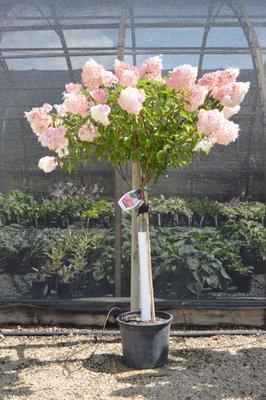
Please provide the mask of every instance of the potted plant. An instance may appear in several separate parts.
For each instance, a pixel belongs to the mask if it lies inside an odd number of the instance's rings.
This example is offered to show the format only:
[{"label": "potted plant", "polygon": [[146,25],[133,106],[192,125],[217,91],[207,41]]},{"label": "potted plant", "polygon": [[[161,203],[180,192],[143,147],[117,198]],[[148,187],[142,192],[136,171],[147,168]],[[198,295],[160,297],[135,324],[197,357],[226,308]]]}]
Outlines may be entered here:
[{"label": "potted plant", "polygon": [[227,268],[228,274],[232,280],[233,284],[237,287],[239,292],[243,292],[246,293],[250,291],[251,287],[252,280],[253,274],[253,267],[247,266],[238,261],[234,262],[236,263],[231,263],[229,267]]},{"label": "potted plant", "polygon": [[196,225],[200,228],[204,226],[213,226],[218,227],[218,219],[220,212],[220,204],[215,200],[204,198],[206,199],[194,199],[194,200],[190,202],[190,207],[193,213],[194,221]]},{"label": "potted plant", "polygon": [[228,203],[220,203],[221,208],[220,209],[220,218],[222,222],[225,222],[229,220],[234,220],[239,218],[239,213],[238,208],[235,202],[230,202]]},{"label": "potted plant", "polygon": [[[119,60],[115,61],[115,74],[106,70],[92,59],[88,60],[82,69],[82,84],[67,84],[63,103],[55,106],[56,112],[49,103],[29,111],[26,116],[42,146],[56,152],[56,156],[45,156],[39,162],[39,167],[46,172],[51,172],[58,166],[69,172],[88,162],[90,153],[95,150],[97,158],[106,158],[115,168],[125,182],[130,186],[123,169],[127,162],[133,162],[133,190],[140,189],[142,205],[132,219],[132,273],[135,291],[140,278],[140,311],[135,309],[119,316],[118,321],[121,329],[124,358],[125,362],[139,368],[148,367],[158,367],[167,361],[168,338],[172,316],[166,313],[155,313],[151,264],[151,252],[149,226],[149,193],[148,184],[167,172],[168,167],[181,167],[190,162],[194,153],[200,150],[208,153],[214,144],[227,145],[237,139],[239,127],[227,119],[239,110],[238,104],[243,100],[249,87],[249,83],[237,83],[238,69],[232,69],[206,74],[196,82],[197,69],[189,65],[182,65],[174,68],[166,78],[162,78],[162,61],[160,55],[146,60],[140,68],[131,66]],[[139,277],[135,270],[137,244],[139,255]]]},{"label": "potted plant", "polygon": [[58,273],[59,281],[58,280],[57,292],[58,298],[66,298],[71,299],[73,295],[72,286],[73,288],[74,276],[75,278],[73,269],[69,266],[63,265]]},{"label": "potted plant", "polygon": [[151,203],[152,205],[152,213],[156,215],[157,218],[152,219],[155,225],[162,226],[172,226],[176,225],[181,226],[190,226],[191,224],[192,213],[187,204],[185,200],[177,197],[170,197],[166,199],[162,194],[161,197],[152,199]]},{"label": "potted plant", "polygon": [[105,227],[109,228],[112,222],[112,218],[114,215],[115,208],[113,203],[108,201],[104,199],[99,199],[101,200],[97,200],[91,204],[90,208],[85,211],[84,210],[82,214],[86,219],[86,225],[88,228],[93,227]]},{"label": "potted plant", "polygon": [[39,299],[43,299],[47,297],[49,288],[48,287],[48,283],[46,274],[43,268],[39,269],[33,268],[32,269],[36,274],[33,280],[32,281],[32,290],[33,298]]},{"label": "potted plant", "polygon": [[251,202],[245,201],[247,202],[239,202],[237,207],[238,209],[239,214],[242,219],[253,220],[255,220],[259,222],[263,225],[264,225],[265,215],[265,204],[258,202]]},{"label": "potted plant", "polygon": [[7,273],[25,273],[25,268],[24,261],[25,257],[30,249],[31,244],[28,238],[28,234],[25,228],[10,226],[6,226],[0,229],[0,253],[1,267],[4,267]]},{"label": "potted plant", "polygon": [[266,238],[264,226],[258,222],[250,220],[250,221],[242,219],[238,221],[229,221],[222,226],[222,231],[225,236],[229,237],[237,243],[239,249],[243,264],[247,266],[254,266],[254,274],[264,274],[266,271],[265,239]]},{"label": "potted plant", "polygon": [[176,298],[200,298],[206,290],[226,291],[230,280],[220,259],[208,249],[203,247],[199,239],[193,237],[194,229],[186,231],[176,227],[161,230],[153,234],[152,242],[154,251],[153,254],[153,266],[155,274],[155,283],[165,298],[165,284],[162,277],[168,276],[167,295]]},{"label": "potted plant", "polygon": [[97,248],[102,239],[102,236],[98,234],[83,233],[75,233],[70,231],[70,232],[59,238],[52,248],[48,255],[50,259],[50,263],[46,267],[46,271],[49,276],[53,277],[53,286],[56,291],[59,298],[71,298],[74,290],[79,284],[82,276],[87,265],[93,249]]},{"label": "potted plant", "polygon": [[225,236],[215,229],[207,227],[199,230],[195,229],[186,235],[191,237],[192,242],[196,244],[199,249],[206,251],[211,254],[220,261],[223,267],[230,278],[233,286],[238,288],[239,291],[246,292],[250,291],[251,282],[253,274],[253,268],[242,263],[240,252],[239,241]]},{"label": "potted plant", "polygon": [[2,201],[2,206],[1,206],[5,221],[7,223],[27,224],[32,221],[35,217],[34,210],[38,203],[35,200],[32,196],[22,192],[18,190],[13,190],[7,194]]}]

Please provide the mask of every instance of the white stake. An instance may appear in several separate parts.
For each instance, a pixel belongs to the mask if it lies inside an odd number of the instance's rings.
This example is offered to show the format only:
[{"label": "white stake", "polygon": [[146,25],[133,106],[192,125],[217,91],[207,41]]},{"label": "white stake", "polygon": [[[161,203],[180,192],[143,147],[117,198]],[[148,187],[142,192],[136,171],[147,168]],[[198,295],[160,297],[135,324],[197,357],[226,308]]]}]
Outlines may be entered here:
[{"label": "white stake", "polygon": [[140,273],[140,295],[141,317],[141,321],[149,321],[151,318],[151,299],[150,295],[149,264],[148,242],[147,239],[147,232],[138,232],[139,255]]}]

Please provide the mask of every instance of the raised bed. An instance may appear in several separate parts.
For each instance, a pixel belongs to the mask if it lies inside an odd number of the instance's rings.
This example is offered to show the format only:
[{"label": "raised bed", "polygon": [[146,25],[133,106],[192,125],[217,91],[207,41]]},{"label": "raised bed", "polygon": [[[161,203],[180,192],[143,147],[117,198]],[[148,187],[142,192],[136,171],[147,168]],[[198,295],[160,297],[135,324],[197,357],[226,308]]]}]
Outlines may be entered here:
[{"label": "raised bed", "polygon": [[[102,326],[109,310],[113,307],[117,307],[124,311],[129,310],[129,298],[84,298],[82,299],[48,300],[8,300],[0,302],[0,324],[33,325],[67,325],[84,327],[85,326]],[[235,299],[225,300],[221,299],[209,300],[166,300],[156,299],[156,309],[170,312],[174,317],[173,324],[179,326],[239,326],[266,327],[266,299],[250,298],[252,299]],[[114,315],[109,318],[110,322],[115,323],[115,316],[121,311],[115,310]]]}]

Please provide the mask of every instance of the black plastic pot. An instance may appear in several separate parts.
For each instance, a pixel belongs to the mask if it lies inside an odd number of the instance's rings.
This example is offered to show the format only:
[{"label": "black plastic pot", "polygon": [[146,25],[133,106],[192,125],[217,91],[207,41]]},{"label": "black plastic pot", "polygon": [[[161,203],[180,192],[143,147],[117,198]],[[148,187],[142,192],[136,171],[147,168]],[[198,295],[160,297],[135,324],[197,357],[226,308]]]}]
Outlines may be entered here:
[{"label": "black plastic pot", "polygon": [[171,227],[175,226],[175,224],[174,215],[171,213],[151,213],[150,219],[151,217],[151,222],[154,226]]},{"label": "black plastic pot", "polygon": [[251,274],[244,275],[240,275],[238,280],[238,284],[237,284],[239,292],[247,293],[250,292],[252,280],[252,274],[253,276],[252,272]]},{"label": "black plastic pot", "polygon": [[51,275],[47,277],[48,287],[48,295],[51,295],[52,291],[56,291],[57,290],[58,280],[58,275],[55,273],[51,274]]},{"label": "black plastic pot", "polygon": [[57,288],[57,294],[58,298],[72,298],[72,283],[59,282]]},{"label": "black plastic pot", "polygon": [[256,275],[259,274],[266,274],[266,261],[262,259],[260,260],[254,259],[256,260],[253,260],[254,272]]},{"label": "black plastic pot", "polygon": [[33,281],[32,284],[32,290],[33,298],[38,299],[43,299],[47,297],[48,293],[48,282],[45,280],[41,280],[39,281]]},{"label": "black plastic pot", "polygon": [[251,253],[250,252],[246,252],[245,249],[242,249],[241,253],[241,257],[244,264],[245,265],[254,267],[254,274],[265,274],[266,272],[266,261],[261,258],[263,257],[256,256],[255,254],[255,256]]},{"label": "black plastic pot", "polygon": [[161,367],[167,363],[168,357],[168,349],[169,343],[170,327],[173,317],[169,314],[165,312],[157,312],[155,316],[164,320],[164,321],[154,324],[143,323],[139,324],[132,322],[126,322],[126,317],[136,314],[140,316],[140,312],[128,312],[119,315],[117,319],[120,327],[123,353],[123,359],[125,364],[136,369],[145,369]]}]

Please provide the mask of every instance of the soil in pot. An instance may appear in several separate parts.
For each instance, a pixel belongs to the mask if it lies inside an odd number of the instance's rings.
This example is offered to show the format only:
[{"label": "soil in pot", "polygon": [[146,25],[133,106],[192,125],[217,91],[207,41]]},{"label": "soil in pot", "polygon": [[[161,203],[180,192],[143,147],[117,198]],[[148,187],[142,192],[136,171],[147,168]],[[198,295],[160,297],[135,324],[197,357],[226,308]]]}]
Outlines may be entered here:
[{"label": "soil in pot", "polygon": [[158,368],[166,364],[168,359],[168,354],[170,327],[173,317],[169,314],[165,312],[156,312],[156,323],[150,322],[144,322],[140,320],[140,312],[128,312],[122,314],[117,318],[120,328],[123,353],[123,357],[125,364],[136,369]]}]

